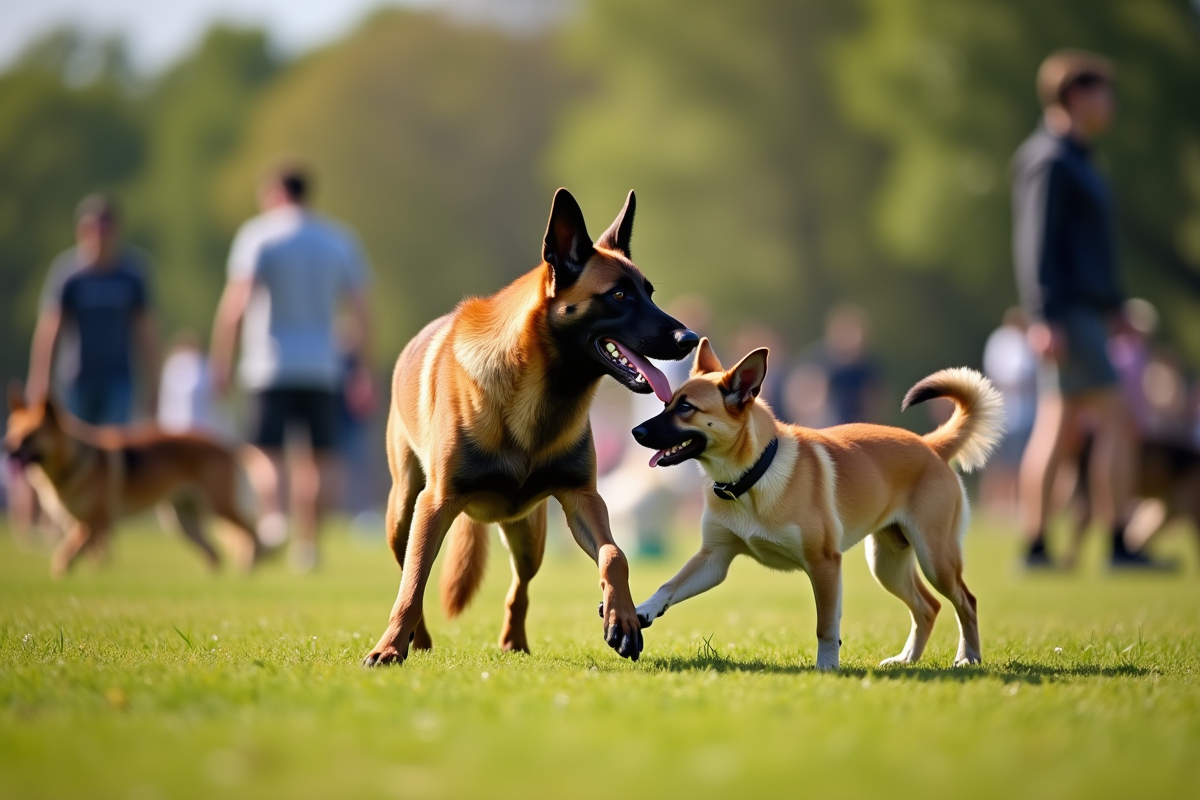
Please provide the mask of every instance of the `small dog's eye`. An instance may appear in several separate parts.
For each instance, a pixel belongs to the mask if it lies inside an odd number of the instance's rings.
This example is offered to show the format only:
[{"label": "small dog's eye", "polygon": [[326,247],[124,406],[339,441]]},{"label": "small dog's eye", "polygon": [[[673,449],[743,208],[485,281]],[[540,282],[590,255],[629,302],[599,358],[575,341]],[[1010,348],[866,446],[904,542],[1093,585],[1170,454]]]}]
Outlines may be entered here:
[{"label": "small dog's eye", "polygon": [[613,297],[618,301],[623,301],[625,298],[625,293],[619,290],[613,293]]},{"label": "small dog's eye", "polygon": [[685,401],[680,403],[677,407],[677,411],[681,413],[686,413],[694,410],[693,406]]}]

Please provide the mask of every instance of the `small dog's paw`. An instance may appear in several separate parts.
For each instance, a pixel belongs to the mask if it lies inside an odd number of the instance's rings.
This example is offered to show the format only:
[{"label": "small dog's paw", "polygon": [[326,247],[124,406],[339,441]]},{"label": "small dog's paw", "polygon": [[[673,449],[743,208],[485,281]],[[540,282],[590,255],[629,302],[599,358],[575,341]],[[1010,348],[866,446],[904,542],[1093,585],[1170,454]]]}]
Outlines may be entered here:
[{"label": "small dog's paw", "polygon": [[405,657],[397,648],[390,646],[386,647],[378,647],[366,655],[362,662],[362,666],[367,667],[383,666],[393,664],[400,664],[404,661]]}]

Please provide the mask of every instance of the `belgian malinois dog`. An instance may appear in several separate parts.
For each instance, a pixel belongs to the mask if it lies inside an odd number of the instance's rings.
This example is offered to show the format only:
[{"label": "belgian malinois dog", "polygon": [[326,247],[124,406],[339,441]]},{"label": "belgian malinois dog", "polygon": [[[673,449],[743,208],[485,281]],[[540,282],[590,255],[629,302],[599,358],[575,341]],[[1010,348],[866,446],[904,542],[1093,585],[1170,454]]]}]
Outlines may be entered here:
[{"label": "belgian malinois dog", "polygon": [[700,344],[690,379],[679,387],[663,412],[632,430],[636,441],[655,450],[650,466],[669,466],[696,459],[715,482],[706,495],[700,551],[636,611],[644,628],[669,607],[721,584],[734,557],[744,554],[776,570],[804,570],[812,580],[817,610],[817,669],[839,668],[842,553],[866,538],[867,560],[877,581],[909,606],[913,624],[903,651],[882,663],[911,663],[920,658],[941,605],[919,578],[916,566],[954,606],[961,634],[955,665],[980,663],[981,655],[975,599],[963,582],[961,541],[967,526],[969,508],[961,480],[948,464],[953,458],[965,471],[982,467],[1001,435],[1002,400],[988,380],[971,369],[944,369],[917,383],[904,397],[903,408],[935,398],[949,398],[957,409],[945,424],[925,436],[883,425],[851,424],[816,430],[781,423],[757,396],[766,373],[767,349],[758,349],[726,371],[705,338]]},{"label": "belgian malinois dog", "polygon": [[388,627],[363,662],[368,665],[403,661],[410,647],[429,649],[432,641],[423,619],[423,596],[432,565],[445,536],[450,535],[442,589],[443,607],[453,617],[465,607],[481,582],[486,562],[487,523],[498,522],[510,553],[513,574],[499,643],[504,650],[529,651],[525,627],[529,584],[541,565],[545,542],[547,497],[557,498],[578,545],[599,565],[604,639],[622,656],[637,660],[643,641],[629,588],[627,559],[613,541],[606,507],[596,489],[596,458],[588,414],[599,380],[608,374],[635,393],[656,393],[664,402],[670,398],[669,383],[646,357],[677,361],[693,349],[700,338],[654,305],[652,285],[629,258],[635,206],[634,192],[612,224],[593,245],[579,206],[569,192],[560,188],[554,196],[540,265],[490,297],[465,299],[453,312],[430,323],[404,348],[395,367],[386,443],[393,483],[386,512],[387,539],[403,573]]},{"label": "belgian malinois dog", "polygon": [[119,519],[159,505],[165,520],[179,527],[214,569],[221,559],[206,535],[202,519],[208,511],[228,522],[237,565],[246,570],[252,566],[261,549],[256,532],[256,495],[242,464],[229,448],[204,436],[166,433],[155,428],[129,429],[112,426],[94,427],[72,417],[48,399],[26,403],[22,389],[15,381],[9,388],[10,413],[4,444],[10,456],[28,471],[37,470],[45,478],[32,481],[40,494],[51,491],[56,495],[43,501],[61,507],[72,520],[65,537],[52,557],[51,574],[63,576],[85,550],[105,551],[112,529]]}]

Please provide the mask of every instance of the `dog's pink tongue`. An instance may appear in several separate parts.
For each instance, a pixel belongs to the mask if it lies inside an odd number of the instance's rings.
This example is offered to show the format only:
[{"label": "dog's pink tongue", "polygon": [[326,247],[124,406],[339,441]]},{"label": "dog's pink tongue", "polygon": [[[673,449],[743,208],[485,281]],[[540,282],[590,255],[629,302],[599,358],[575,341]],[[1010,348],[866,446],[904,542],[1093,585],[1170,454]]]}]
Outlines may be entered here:
[{"label": "dog's pink tongue", "polygon": [[647,360],[619,343],[614,341],[618,349],[635,368],[640,372],[650,385],[657,397],[665,403],[670,402],[672,395],[670,384],[665,375]]},{"label": "dog's pink tongue", "polygon": [[656,452],[652,457],[649,462],[649,467],[656,467],[666,453],[665,449]]}]

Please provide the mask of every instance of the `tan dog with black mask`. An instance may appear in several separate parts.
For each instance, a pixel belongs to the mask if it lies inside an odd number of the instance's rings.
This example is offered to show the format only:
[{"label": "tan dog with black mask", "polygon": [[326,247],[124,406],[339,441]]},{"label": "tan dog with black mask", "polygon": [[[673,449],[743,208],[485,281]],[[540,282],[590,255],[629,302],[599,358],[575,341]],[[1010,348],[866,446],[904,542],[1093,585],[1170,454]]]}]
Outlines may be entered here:
[{"label": "tan dog with black mask", "polygon": [[923,379],[907,393],[902,408],[941,396],[955,402],[954,415],[933,433],[921,436],[899,428],[856,423],[816,431],[779,422],[757,396],[766,373],[767,349],[754,350],[733,368],[725,372],[706,338],[701,341],[690,379],[677,390],[663,412],[633,429],[638,443],[656,450],[651,466],[669,466],[695,458],[715,483],[706,497],[701,548],[676,575],[636,609],[644,628],[671,606],[721,584],[734,557],[744,554],[773,569],[806,571],[812,580],[817,608],[817,669],[839,668],[842,553],[865,539],[869,566],[881,585],[906,603],[912,613],[912,629],[902,652],[882,663],[911,663],[920,659],[941,604],[919,578],[917,565],[936,589],[954,605],[961,633],[955,665],[976,664],[981,658],[975,599],[963,581],[961,541],[967,526],[969,508],[961,479],[947,464],[954,458],[965,471],[982,467],[1001,435],[1002,401],[985,377],[970,369],[946,369]]}]

